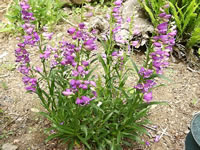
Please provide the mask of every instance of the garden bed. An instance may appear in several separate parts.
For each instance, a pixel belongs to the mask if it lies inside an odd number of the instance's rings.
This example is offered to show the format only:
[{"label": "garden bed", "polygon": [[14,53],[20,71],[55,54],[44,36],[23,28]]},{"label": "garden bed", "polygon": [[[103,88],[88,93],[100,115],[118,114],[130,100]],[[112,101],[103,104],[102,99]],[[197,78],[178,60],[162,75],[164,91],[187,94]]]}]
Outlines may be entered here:
[{"label": "garden bed", "polygon": [[[49,127],[49,122],[37,114],[38,110],[42,110],[39,100],[36,95],[25,93],[24,86],[21,81],[22,75],[17,71],[16,66],[14,52],[16,48],[17,41],[15,37],[1,33],[0,36],[0,56],[2,56],[0,59],[0,146],[6,143],[10,143],[17,146],[19,150],[29,149],[36,150],[56,149],[54,150],[64,149],[65,145],[59,143],[58,141],[54,140],[47,143],[44,143],[46,136],[43,131],[47,127]],[[141,145],[135,146],[134,150],[177,150],[183,149],[186,135],[189,131],[188,129],[191,119],[195,113],[199,112],[200,106],[199,100],[200,96],[199,88],[200,84],[200,76],[199,71],[189,70],[185,64],[181,63],[176,63],[170,62],[170,66],[165,70],[165,74],[172,82],[165,81],[161,81],[164,82],[168,85],[154,90],[154,101],[166,101],[169,105],[160,105],[152,107],[148,118],[152,121],[153,125],[147,126],[147,130],[151,133],[152,137],[145,136],[143,140],[151,142],[149,146]],[[65,23],[63,23],[55,27],[55,31],[62,37],[66,32],[69,25]],[[134,56],[138,63],[141,63],[145,56],[137,54]],[[157,142],[154,141],[155,137],[161,135],[161,139]],[[33,57],[38,54],[32,52]],[[73,22],[72,18],[71,22]]]}]

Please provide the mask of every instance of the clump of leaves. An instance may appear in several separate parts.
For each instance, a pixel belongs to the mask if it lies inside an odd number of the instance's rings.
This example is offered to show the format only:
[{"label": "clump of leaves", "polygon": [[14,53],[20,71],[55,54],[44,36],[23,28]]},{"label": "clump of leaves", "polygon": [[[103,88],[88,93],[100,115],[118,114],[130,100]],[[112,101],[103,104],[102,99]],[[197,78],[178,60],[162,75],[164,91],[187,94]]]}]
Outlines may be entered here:
[{"label": "clump of leaves", "polygon": [[139,1],[148,14],[150,18],[153,25],[156,26],[158,21],[157,16],[159,15],[160,5],[164,5],[162,4],[166,2],[170,5],[170,13],[172,14],[178,33],[176,39],[176,43],[180,43],[184,45],[186,48],[186,54],[192,54],[191,52],[192,48],[198,47],[198,44],[200,44],[200,16],[199,14],[200,10],[199,6],[200,4],[200,0],[151,0],[145,0],[143,1],[139,0]]},{"label": "clump of leaves", "polygon": [[[62,9],[63,4],[64,3],[59,0],[29,0],[30,8],[31,8],[31,12],[34,13],[35,20],[34,23],[38,29],[39,30],[45,26],[50,27],[48,28],[52,29],[54,25],[61,21],[63,17],[67,17],[67,16]],[[21,2],[18,0],[14,0],[7,12],[5,17],[8,19],[9,23],[6,25],[4,25],[0,32],[12,32],[13,30],[15,31],[22,32],[22,28],[21,25],[23,24],[23,20],[21,16],[21,8],[19,4]]]},{"label": "clump of leaves", "polygon": [[149,16],[153,25],[156,27],[157,26],[159,22],[157,18],[160,12],[160,8],[165,4],[165,1],[163,0],[147,0],[141,1],[143,0],[138,0],[142,7],[145,9]]}]

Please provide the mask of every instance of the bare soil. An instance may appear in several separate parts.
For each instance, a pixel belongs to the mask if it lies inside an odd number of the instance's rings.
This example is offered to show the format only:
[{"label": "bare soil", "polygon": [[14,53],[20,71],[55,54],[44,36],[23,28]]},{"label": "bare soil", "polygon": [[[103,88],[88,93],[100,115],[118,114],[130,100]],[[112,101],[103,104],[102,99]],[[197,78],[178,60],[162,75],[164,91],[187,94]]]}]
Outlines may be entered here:
[{"label": "bare soil", "polygon": [[[16,38],[7,34],[1,33],[0,36],[0,106],[0,148],[5,143],[11,143],[18,146],[18,150],[64,150],[66,145],[62,144],[55,140],[45,143],[46,135],[43,130],[49,126],[49,122],[37,114],[37,110],[42,110],[39,100],[36,95],[27,93],[25,92],[23,84],[21,80],[22,76],[17,70],[17,66],[15,62],[14,49],[15,51],[17,42]],[[157,82],[164,83],[167,85],[154,90],[154,101],[163,101],[167,102],[167,105],[161,105],[153,106],[149,114],[149,118],[152,122],[152,125],[148,126],[149,136],[145,137],[145,141],[150,141],[150,146],[139,146],[132,150],[180,150],[184,148],[184,141],[187,133],[189,132],[190,122],[192,118],[200,109],[200,89],[199,91],[200,83],[200,74],[195,71],[188,70],[186,65],[182,63],[171,63],[170,67],[166,69],[166,75],[172,82],[161,80]],[[55,30],[61,38],[69,25],[63,24],[57,26]],[[158,142],[154,142],[155,138],[158,134],[162,137]],[[140,61],[145,56],[136,55],[135,58]],[[3,1],[0,5],[2,8],[8,4]],[[3,10],[0,14],[0,20],[3,20]]]}]

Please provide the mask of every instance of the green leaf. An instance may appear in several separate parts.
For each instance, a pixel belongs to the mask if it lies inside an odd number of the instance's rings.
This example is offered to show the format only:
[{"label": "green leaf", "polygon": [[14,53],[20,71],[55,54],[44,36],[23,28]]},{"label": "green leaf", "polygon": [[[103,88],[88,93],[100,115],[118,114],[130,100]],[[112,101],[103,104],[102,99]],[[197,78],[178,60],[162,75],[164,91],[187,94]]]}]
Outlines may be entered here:
[{"label": "green leaf", "polygon": [[105,122],[107,122],[112,116],[114,112],[110,112],[112,113],[108,113],[110,114],[106,116],[108,117],[105,118],[105,120],[103,120],[103,124],[105,124]]},{"label": "green leaf", "polygon": [[104,71],[107,75],[108,70],[107,66],[105,62],[101,56],[102,55],[98,55],[98,58],[104,69]]},{"label": "green leaf", "polygon": [[92,149],[91,148],[86,140],[79,135],[77,135],[81,142],[86,145],[88,149]]},{"label": "green leaf", "polygon": [[168,81],[171,82],[173,81],[163,75],[159,74],[154,74],[148,79],[153,79],[157,77]]},{"label": "green leaf", "polygon": [[87,129],[86,125],[81,125],[81,129],[85,134],[86,138],[88,135],[88,127]]},{"label": "green leaf", "polygon": [[68,146],[68,150],[73,150],[74,145],[75,143],[73,139],[69,142]]},{"label": "green leaf", "polygon": [[153,14],[153,13],[149,7],[144,3],[142,4],[144,4],[144,8],[147,12],[149,15],[154,26],[158,25],[157,24],[157,22]]},{"label": "green leaf", "polygon": [[118,131],[117,138],[117,144],[121,144],[121,141],[122,135],[120,131]]},{"label": "green leaf", "polygon": [[138,70],[137,66],[133,60],[131,59],[132,64],[135,70],[138,75],[139,76],[140,76],[139,73],[139,68]]}]

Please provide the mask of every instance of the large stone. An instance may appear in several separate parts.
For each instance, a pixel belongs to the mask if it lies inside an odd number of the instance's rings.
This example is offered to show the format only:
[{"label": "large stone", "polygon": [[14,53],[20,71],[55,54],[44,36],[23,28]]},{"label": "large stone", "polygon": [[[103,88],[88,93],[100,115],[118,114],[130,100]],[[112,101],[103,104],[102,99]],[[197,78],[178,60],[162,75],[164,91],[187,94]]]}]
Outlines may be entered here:
[{"label": "large stone", "polygon": [[18,148],[18,146],[8,143],[7,143],[2,146],[2,150],[17,150]]},{"label": "large stone", "polygon": [[[127,22],[128,17],[129,18],[133,18],[133,22],[132,27],[133,30],[132,33],[136,32],[136,31],[141,34],[138,35],[135,35],[134,34],[132,38],[134,39],[134,35],[135,36],[136,38],[135,39],[140,39],[140,45],[144,45],[148,40],[149,37],[148,34],[153,32],[154,30],[154,29],[153,25],[149,22],[148,18],[145,14],[145,13],[144,9],[143,9],[138,1],[139,0],[128,0],[123,4],[122,11],[122,16],[124,24],[123,22],[122,26],[122,30],[118,32],[118,35],[122,35],[123,40],[126,40],[130,33],[128,32],[130,27],[130,23]],[[139,38],[137,37],[139,36]]]},{"label": "large stone", "polygon": [[152,24],[148,21],[148,17],[145,14],[145,13],[144,9],[143,9],[138,1],[139,0],[129,0],[125,2],[122,9],[122,16],[124,21],[124,25],[123,23],[122,28],[124,28],[128,29],[129,27],[129,23],[126,22],[127,18],[131,17],[132,15],[133,17],[133,30],[134,28],[134,27],[138,27],[138,29],[141,33],[152,32],[154,31],[154,28]]},{"label": "large stone", "polygon": [[[137,0],[127,0],[123,5],[121,8],[123,23],[122,23],[120,31],[119,31],[116,33],[116,37],[119,37],[123,40],[121,41],[126,41],[127,39],[132,40],[140,40],[139,45],[143,45],[148,41],[149,37],[149,33],[151,33],[154,31],[154,27],[153,26],[149,21],[148,18],[149,20],[148,16],[145,15],[145,11]],[[90,18],[88,24],[89,28],[97,29],[101,35],[105,35],[105,33],[109,33],[106,31],[109,31],[109,24],[108,20],[101,16],[95,16]],[[130,31],[129,26],[130,28],[130,23],[127,22],[127,19],[131,17],[133,18],[132,30],[133,29],[132,33],[136,33],[136,31],[140,34],[135,34],[130,36]]]}]

